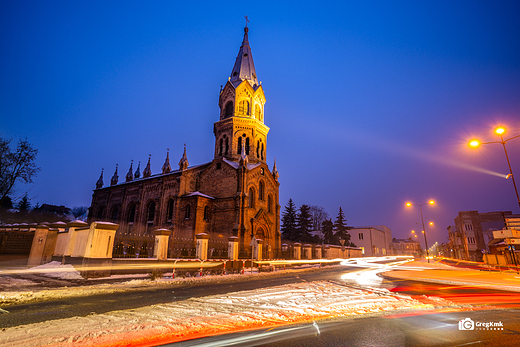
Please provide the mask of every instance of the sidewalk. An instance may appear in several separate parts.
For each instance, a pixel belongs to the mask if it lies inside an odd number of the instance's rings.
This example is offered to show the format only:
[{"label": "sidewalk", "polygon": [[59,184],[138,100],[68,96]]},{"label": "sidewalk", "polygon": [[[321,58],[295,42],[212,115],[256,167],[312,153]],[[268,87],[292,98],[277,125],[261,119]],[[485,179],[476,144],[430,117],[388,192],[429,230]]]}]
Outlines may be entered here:
[{"label": "sidewalk", "polygon": [[430,260],[429,264],[425,259],[422,259],[401,265],[402,270],[393,270],[381,274],[388,278],[447,284],[470,286],[475,286],[492,289],[520,292],[520,276],[515,272],[501,272],[495,271],[466,269],[455,267],[440,263],[439,260]]}]

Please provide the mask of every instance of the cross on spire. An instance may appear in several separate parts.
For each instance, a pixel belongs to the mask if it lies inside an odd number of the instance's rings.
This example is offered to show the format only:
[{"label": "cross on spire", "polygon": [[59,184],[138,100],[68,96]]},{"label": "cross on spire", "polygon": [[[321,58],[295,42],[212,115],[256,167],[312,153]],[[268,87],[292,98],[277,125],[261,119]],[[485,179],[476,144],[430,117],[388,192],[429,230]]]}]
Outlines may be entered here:
[{"label": "cross on spire", "polygon": [[244,17],[246,21],[246,28],[248,23],[249,22],[248,17],[249,16],[244,16]]}]

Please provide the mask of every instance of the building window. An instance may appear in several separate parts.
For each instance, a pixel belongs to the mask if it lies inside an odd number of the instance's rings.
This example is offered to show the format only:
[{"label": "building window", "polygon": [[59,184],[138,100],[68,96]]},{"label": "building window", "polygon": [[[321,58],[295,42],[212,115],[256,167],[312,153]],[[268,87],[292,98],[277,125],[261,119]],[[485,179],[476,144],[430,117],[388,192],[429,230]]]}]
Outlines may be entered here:
[{"label": "building window", "polygon": [[254,199],[255,201],[254,195],[254,191],[251,187],[249,190],[249,206],[250,208],[254,208]]},{"label": "building window", "polygon": [[102,220],[104,218],[105,212],[105,206],[103,206],[98,209],[98,212],[96,216],[97,219]]},{"label": "building window", "polygon": [[205,221],[209,221],[209,206],[205,206],[204,211],[204,219]]},{"label": "building window", "polygon": [[272,213],[273,212],[272,205],[272,199],[271,195],[268,195],[268,204],[267,209],[268,207],[268,213]]},{"label": "building window", "polygon": [[111,221],[115,223],[118,221],[119,217],[119,205],[115,205],[112,209],[111,217]]},{"label": "building window", "polygon": [[167,211],[166,221],[169,223],[171,223],[173,218],[174,202],[173,199],[168,200]]},{"label": "building window", "polygon": [[147,221],[149,224],[153,224],[155,216],[155,202],[151,201],[148,206],[147,217]]},{"label": "building window", "polygon": [[259,186],[259,200],[264,200],[264,196],[265,186],[263,182],[264,181],[260,181]]},{"label": "building window", "polygon": [[255,105],[255,115],[258,120],[263,121],[263,117],[261,109],[259,105],[257,105],[259,104]]},{"label": "building window", "polygon": [[241,154],[242,148],[242,137],[239,137],[238,139],[238,143],[237,154]]},{"label": "building window", "polygon": [[221,138],[219,142],[219,148],[218,155],[221,156],[222,156],[223,150],[223,139]]},{"label": "building window", "polygon": [[224,153],[225,151],[224,155],[228,155],[229,142],[227,137],[224,135],[225,142]]},{"label": "building window", "polygon": [[186,206],[185,215],[185,219],[189,219],[191,216],[191,208],[189,204]]},{"label": "building window", "polygon": [[128,217],[127,221],[131,226],[134,223],[135,219],[135,210],[136,208],[134,203],[133,203],[129,206],[128,211]]},{"label": "building window", "polygon": [[360,233],[358,234],[359,240],[363,240],[363,235],[364,237],[363,233]]},{"label": "building window", "polygon": [[228,118],[233,116],[234,110],[233,103],[234,102],[230,101],[226,104],[225,111],[225,118]]},{"label": "building window", "polygon": [[247,137],[245,143],[245,147],[246,145],[245,149],[246,155],[249,155],[250,144],[249,137]]},{"label": "building window", "polygon": [[250,115],[249,102],[246,100],[241,100],[239,104],[239,114],[242,115]]}]

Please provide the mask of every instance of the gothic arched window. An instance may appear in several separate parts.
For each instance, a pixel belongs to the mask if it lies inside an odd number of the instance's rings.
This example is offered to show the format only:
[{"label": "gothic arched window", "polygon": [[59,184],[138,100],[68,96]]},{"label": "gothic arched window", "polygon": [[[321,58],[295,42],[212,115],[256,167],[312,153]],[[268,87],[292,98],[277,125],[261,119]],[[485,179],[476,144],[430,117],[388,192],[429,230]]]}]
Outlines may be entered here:
[{"label": "gothic arched window", "polygon": [[249,151],[250,145],[249,137],[247,137],[245,143],[245,149],[246,155],[249,155]]},{"label": "gothic arched window", "polygon": [[230,101],[226,104],[225,109],[225,118],[228,118],[233,116],[234,110],[233,102],[231,101]]},{"label": "gothic arched window", "polygon": [[249,190],[249,206],[250,208],[254,208],[255,199],[254,192],[254,191],[251,187]]},{"label": "gothic arched window", "polygon": [[273,212],[272,203],[272,199],[271,195],[268,195],[268,202],[267,207],[268,209],[268,213],[272,213]]},{"label": "gothic arched window", "polygon": [[173,215],[174,203],[173,199],[169,199],[167,206],[167,208],[166,221],[171,223],[173,218]]},{"label": "gothic arched window", "polygon": [[97,216],[96,214],[97,219],[102,220],[103,220],[105,214],[105,210],[106,210],[105,206],[103,206],[99,208],[98,211]]},{"label": "gothic arched window", "polygon": [[128,215],[127,221],[129,224],[133,224],[135,220],[135,211],[136,207],[134,203],[131,203],[129,207],[128,208],[127,217]]},{"label": "gothic arched window", "polygon": [[237,154],[241,154],[242,148],[242,137],[239,137],[238,139],[238,143]]},{"label": "gothic arched window", "polygon": [[185,215],[185,219],[189,219],[191,216],[191,208],[189,204],[186,206]]},{"label": "gothic arched window", "polygon": [[259,186],[259,200],[264,200],[264,196],[265,186],[263,181],[260,181]]},{"label": "gothic arched window", "polygon": [[228,138],[225,136],[224,135],[225,140],[224,155],[228,155],[228,151],[229,143]]},{"label": "gothic arched window", "polygon": [[119,217],[119,205],[115,205],[112,209],[111,216],[111,221],[115,223],[118,221]]},{"label": "gothic arched window", "polygon": [[223,139],[221,138],[219,142],[219,148],[218,155],[221,156],[222,156],[223,150]]},{"label": "gothic arched window", "polygon": [[205,221],[209,221],[209,206],[205,206],[204,211],[204,219]]},{"label": "gothic arched window", "polygon": [[255,116],[258,120],[263,121],[263,117],[262,113],[261,108],[257,103],[255,106]]},{"label": "gothic arched window", "polygon": [[152,201],[148,204],[147,215],[147,221],[150,225],[151,224],[154,222],[155,216],[155,203],[156,202]]},{"label": "gothic arched window", "polygon": [[242,115],[250,115],[249,102],[246,100],[241,100],[239,104],[239,114]]}]

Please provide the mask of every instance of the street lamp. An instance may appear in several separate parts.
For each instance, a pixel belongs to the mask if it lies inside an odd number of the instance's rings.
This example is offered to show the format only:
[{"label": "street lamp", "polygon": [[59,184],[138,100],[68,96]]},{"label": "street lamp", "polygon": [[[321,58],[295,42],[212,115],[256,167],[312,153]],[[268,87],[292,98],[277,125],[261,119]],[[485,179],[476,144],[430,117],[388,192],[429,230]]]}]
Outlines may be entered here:
[{"label": "street lamp", "polygon": [[484,142],[480,142],[478,139],[474,139],[469,142],[469,147],[476,148],[483,144],[501,143],[503,146],[510,173],[506,177],[507,180],[511,176],[513,184],[515,191],[517,200],[520,208],[520,199],[519,195],[512,170],[508,156],[506,148],[506,142],[513,139],[520,137],[520,135],[517,135],[510,138],[504,140],[503,136],[506,132],[506,128],[501,126],[500,126],[495,129],[495,134],[499,135],[501,140],[499,141]]},{"label": "street lamp", "polygon": [[424,205],[434,205],[435,203],[435,201],[433,200],[429,200],[428,202],[421,204],[416,204],[409,202],[405,203],[407,207],[411,207],[413,205],[419,206],[420,210],[422,226],[422,232],[424,236],[426,253],[427,253],[427,259],[428,263],[430,262],[429,259],[429,253],[426,235],[425,230],[424,222],[423,218],[422,207]]}]

